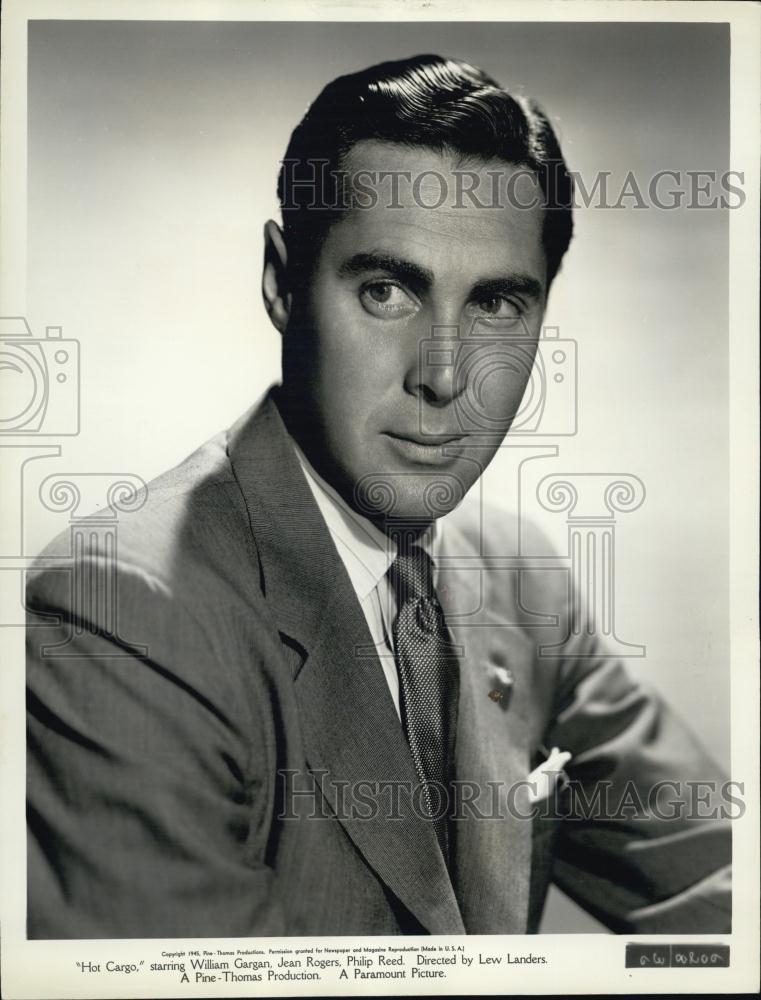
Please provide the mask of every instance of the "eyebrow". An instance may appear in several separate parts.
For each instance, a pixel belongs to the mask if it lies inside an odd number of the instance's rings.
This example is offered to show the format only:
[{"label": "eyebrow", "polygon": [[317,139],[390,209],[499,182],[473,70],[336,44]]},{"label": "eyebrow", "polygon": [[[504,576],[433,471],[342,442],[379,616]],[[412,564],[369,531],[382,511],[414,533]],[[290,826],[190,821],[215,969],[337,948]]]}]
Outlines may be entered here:
[{"label": "eyebrow", "polygon": [[[342,262],[338,272],[342,277],[354,276],[373,271],[380,271],[403,282],[416,291],[428,290],[434,283],[434,275],[432,271],[410,261],[382,252],[362,252],[354,255]],[[543,286],[537,279],[527,274],[518,273],[477,282],[470,295],[486,296],[504,294],[520,294],[528,298],[539,299],[543,293]]]},{"label": "eyebrow", "polygon": [[358,275],[370,271],[382,271],[410,285],[413,289],[418,290],[430,288],[434,282],[434,275],[430,270],[414,263],[385,253],[371,252],[356,254],[344,261],[339,268],[339,275],[344,276]]},{"label": "eyebrow", "polygon": [[471,294],[483,296],[519,294],[526,298],[535,299],[541,299],[543,292],[543,286],[538,280],[526,274],[515,274],[501,278],[489,279],[477,283]]}]

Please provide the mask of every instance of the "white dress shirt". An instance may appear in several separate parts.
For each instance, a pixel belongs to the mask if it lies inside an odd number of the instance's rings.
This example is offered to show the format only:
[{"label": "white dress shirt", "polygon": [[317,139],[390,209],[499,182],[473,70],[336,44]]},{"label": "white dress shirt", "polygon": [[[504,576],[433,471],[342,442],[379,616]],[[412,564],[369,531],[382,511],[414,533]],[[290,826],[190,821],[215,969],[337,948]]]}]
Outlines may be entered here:
[{"label": "white dress shirt", "polygon": [[[298,446],[294,443],[294,447],[306,479],[346,570],[363,612],[397,712],[400,718],[399,680],[393,650],[392,628],[397,609],[394,591],[387,573],[397,554],[397,545],[368,519],[353,511],[333,488],[318,475]],[[436,583],[436,568],[435,557],[440,545],[441,524],[435,521],[421,537],[419,543],[434,560],[434,587]]]}]

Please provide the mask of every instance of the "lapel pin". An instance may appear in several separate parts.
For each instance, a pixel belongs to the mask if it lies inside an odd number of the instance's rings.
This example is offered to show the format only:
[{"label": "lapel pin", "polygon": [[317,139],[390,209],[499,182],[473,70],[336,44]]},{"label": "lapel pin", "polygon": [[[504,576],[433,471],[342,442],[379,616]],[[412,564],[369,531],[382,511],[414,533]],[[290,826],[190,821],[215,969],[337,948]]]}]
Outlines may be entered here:
[{"label": "lapel pin", "polygon": [[492,688],[488,693],[488,697],[505,711],[508,707],[512,696],[514,685],[514,679],[511,671],[501,667],[494,667],[492,675]]}]

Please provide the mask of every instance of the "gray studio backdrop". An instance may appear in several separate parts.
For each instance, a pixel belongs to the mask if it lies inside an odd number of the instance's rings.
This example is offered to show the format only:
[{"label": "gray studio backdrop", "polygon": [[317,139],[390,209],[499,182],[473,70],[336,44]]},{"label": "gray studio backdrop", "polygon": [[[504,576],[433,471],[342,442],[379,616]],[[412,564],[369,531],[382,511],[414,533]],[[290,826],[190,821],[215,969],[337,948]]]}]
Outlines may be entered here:
[{"label": "gray studio backdrop", "polygon": [[[537,98],[555,122],[569,165],[591,185],[597,171],[609,171],[614,201],[629,170],[645,185],[658,170],[724,172],[728,166],[729,35],[722,25],[681,24],[269,23],[40,21],[29,24],[28,260],[25,311],[36,336],[53,324],[81,343],[81,433],[67,440],[60,460],[32,463],[29,488],[52,471],[132,472],[149,479],[231,422],[279,375],[278,342],[260,302],[261,232],[264,220],[276,213],[275,176],[291,130],[319,88],[335,76],[382,60],[429,51],[476,62],[508,87]],[[728,763],[729,713],[727,544],[728,382],[727,276],[728,214],[727,210],[637,208],[632,197],[619,207],[579,210],[576,237],[551,296],[546,322],[578,346],[578,434],[559,440],[559,456],[526,465],[523,508],[534,514],[537,481],[551,471],[634,473],[647,486],[646,502],[619,522],[615,610],[620,637],[648,648],[631,667],[659,686],[722,763]],[[556,893],[545,916],[545,931],[593,931],[599,926]],[[485,494],[498,504],[511,501],[515,457],[504,451],[485,476]],[[47,512],[27,509],[27,549],[34,552],[66,523]],[[562,549],[566,530],[563,516],[542,514],[544,526]]]}]

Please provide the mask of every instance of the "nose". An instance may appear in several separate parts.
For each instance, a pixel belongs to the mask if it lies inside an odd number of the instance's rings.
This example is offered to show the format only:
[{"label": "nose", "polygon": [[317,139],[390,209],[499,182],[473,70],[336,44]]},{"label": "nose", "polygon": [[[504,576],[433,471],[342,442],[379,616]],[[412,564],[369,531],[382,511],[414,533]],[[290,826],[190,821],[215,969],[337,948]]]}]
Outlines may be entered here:
[{"label": "nose", "polygon": [[450,326],[429,328],[427,336],[421,336],[417,343],[417,350],[405,375],[404,386],[406,391],[432,406],[443,407],[452,402],[463,390],[456,373],[456,360],[459,343],[459,326]]}]

